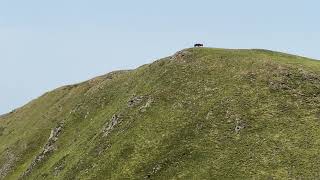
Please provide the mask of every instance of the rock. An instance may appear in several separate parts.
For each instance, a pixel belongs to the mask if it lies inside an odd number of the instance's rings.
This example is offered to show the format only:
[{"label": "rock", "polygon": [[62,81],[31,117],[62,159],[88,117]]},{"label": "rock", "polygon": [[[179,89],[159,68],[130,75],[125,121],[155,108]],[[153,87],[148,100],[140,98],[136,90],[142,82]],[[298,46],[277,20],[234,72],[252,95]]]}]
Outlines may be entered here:
[{"label": "rock", "polygon": [[145,179],[149,179],[159,171],[161,170],[161,166],[162,165],[158,164],[154,166],[151,172],[144,177]]},{"label": "rock", "polygon": [[151,107],[151,104],[155,101],[151,98],[148,98],[148,99],[145,105],[141,107],[140,106],[140,110],[139,108],[140,112],[144,112],[148,109],[147,108]]},{"label": "rock", "polygon": [[109,135],[112,131],[116,125],[118,125],[121,121],[120,115],[114,114],[112,117],[110,122],[108,123],[107,124],[103,130],[103,136],[105,137]]},{"label": "rock", "polygon": [[128,102],[128,107],[133,107],[139,105],[143,100],[144,96],[138,96],[131,98]]},{"label": "rock", "polygon": [[85,119],[87,119],[88,115],[89,117],[90,112],[88,110],[84,118]]},{"label": "rock", "polygon": [[58,176],[60,172],[64,169],[65,165],[63,164],[60,165],[55,167],[54,170],[53,174],[54,176]]},{"label": "rock", "polygon": [[158,172],[161,168],[161,165],[158,164],[153,168],[152,173],[154,174]]},{"label": "rock", "polygon": [[235,130],[236,133],[239,133],[241,129],[245,128],[244,127],[239,125],[236,125]]},{"label": "rock", "polygon": [[0,165],[0,179],[4,179],[8,174],[13,166],[15,161],[16,161],[17,158],[15,156],[8,148],[5,152],[6,153],[5,155],[5,159],[6,159],[4,163]]},{"label": "rock", "polygon": [[172,56],[171,57],[172,60],[185,60],[183,59],[191,55],[192,53],[187,50],[181,50],[183,51],[179,51]]},{"label": "rock", "polygon": [[151,97],[145,96],[135,96],[131,98],[128,102],[128,107],[133,107],[138,106],[144,102],[145,102],[145,105],[141,106],[139,109],[140,112],[145,112],[147,108],[149,108],[153,102],[153,99]]},{"label": "rock", "polygon": [[235,132],[238,133],[243,129],[245,128],[245,123],[244,123],[241,121],[237,120],[235,128]]}]

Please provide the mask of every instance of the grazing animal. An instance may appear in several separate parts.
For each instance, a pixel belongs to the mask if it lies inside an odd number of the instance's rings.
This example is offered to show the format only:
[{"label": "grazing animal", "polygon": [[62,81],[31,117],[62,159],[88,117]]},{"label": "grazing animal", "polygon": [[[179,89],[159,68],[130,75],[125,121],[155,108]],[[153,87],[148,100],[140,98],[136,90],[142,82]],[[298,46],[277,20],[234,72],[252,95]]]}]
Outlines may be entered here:
[{"label": "grazing animal", "polygon": [[201,44],[195,44],[194,47],[203,47],[205,45]]}]

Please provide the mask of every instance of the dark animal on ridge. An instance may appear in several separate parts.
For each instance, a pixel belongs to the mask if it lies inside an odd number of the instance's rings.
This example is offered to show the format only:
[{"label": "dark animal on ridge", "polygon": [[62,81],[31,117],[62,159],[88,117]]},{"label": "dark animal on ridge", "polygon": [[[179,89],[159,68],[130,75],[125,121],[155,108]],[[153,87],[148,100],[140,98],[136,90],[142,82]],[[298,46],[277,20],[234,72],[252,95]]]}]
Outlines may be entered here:
[{"label": "dark animal on ridge", "polygon": [[201,44],[195,44],[194,47],[203,47],[205,45]]}]

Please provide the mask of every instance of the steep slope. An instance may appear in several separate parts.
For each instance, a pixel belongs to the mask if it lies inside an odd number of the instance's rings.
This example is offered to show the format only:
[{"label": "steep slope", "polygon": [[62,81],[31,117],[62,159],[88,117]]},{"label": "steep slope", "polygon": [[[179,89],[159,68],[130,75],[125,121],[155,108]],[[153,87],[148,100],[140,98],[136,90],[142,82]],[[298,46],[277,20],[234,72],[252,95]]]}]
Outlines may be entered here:
[{"label": "steep slope", "polygon": [[203,179],[248,178],[264,179],[271,178],[315,178],[320,177],[320,62],[296,56],[264,50],[231,50],[207,48],[193,48],[181,51],[172,56],[165,58],[131,71],[118,71],[75,85],[63,87],[47,93],[23,107],[0,117],[0,179],[144,179]]}]

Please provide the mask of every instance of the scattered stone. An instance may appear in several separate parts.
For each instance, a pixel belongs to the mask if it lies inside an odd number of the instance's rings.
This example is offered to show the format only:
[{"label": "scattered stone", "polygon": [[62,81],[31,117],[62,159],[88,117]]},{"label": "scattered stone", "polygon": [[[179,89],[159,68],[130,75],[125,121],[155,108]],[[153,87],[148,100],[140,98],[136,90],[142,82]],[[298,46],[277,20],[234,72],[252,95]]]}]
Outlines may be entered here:
[{"label": "scattered stone", "polygon": [[144,177],[146,178],[144,179],[150,179],[152,175],[156,174],[157,172],[161,170],[161,166],[162,165],[158,164],[156,165],[154,166],[156,167],[153,167],[152,171]]},{"label": "scattered stone", "polygon": [[144,106],[140,107],[139,111],[140,109],[140,112],[144,112],[148,109],[147,108],[151,107],[151,103],[152,104],[154,100],[151,98],[149,98]]},{"label": "scattered stone", "polygon": [[158,164],[153,168],[152,173],[154,174],[158,172],[161,168],[161,165]]},{"label": "scattered stone", "polygon": [[144,96],[138,96],[131,98],[128,102],[128,107],[133,107],[139,105],[143,100]]},{"label": "scattered stone", "polygon": [[150,107],[154,100],[150,97],[148,99],[148,96],[135,96],[129,100],[128,103],[128,107],[133,107],[138,106],[144,102],[145,102],[145,105],[141,106],[139,109],[140,112],[144,112]]},{"label": "scattered stone", "polygon": [[179,51],[172,56],[171,57],[172,60],[182,60],[186,57],[190,56],[192,53],[186,50],[181,50],[183,51]]},{"label": "scattered stone", "polygon": [[106,126],[103,130],[103,136],[105,137],[109,135],[111,133],[115,126],[119,124],[120,122],[121,124],[121,120],[120,115],[115,114],[115,115],[112,116],[111,120]]},{"label": "scattered stone", "polygon": [[244,124],[241,120],[240,122],[237,118],[237,120],[235,128],[235,132],[238,133],[243,129],[245,128],[245,122]]},{"label": "scattered stone", "polygon": [[54,176],[58,176],[64,169],[66,166],[67,162],[66,160],[69,155],[68,153],[67,155],[66,155],[59,160],[53,167],[54,167],[53,172],[52,172]]},{"label": "scattered stone", "polygon": [[88,110],[84,118],[85,119],[87,119],[88,115],[89,117],[90,112]]},{"label": "scattered stone", "polygon": [[241,129],[245,128],[244,127],[239,125],[236,125],[235,129],[236,133],[239,133]]},{"label": "scattered stone", "polygon": [[180,102],[176,102],[172,104],[172,108],[175,109],[179,109],[183,108],[183,104]]},{"label": "scattered stone", "polygon": [[59,172],[63,170],[64,169],[64,165],[61,165],[54,168],[54,174],[53,172],[54,176],[58,176]]},{"label": "scattered stone", "polygon": [[149,173],[146,177],[145,175],[145,179],[147,179],[151,178],[151,175]]},{"label": "scattered stone", "polygon": [[250,72],[252,71],[248,72],[245,74],[245,78],[248,80],[249,80],[250,83],[254,83],[255,82],[257,78],[257,74],[254,72]]},{"label": "scattered stone", "polygon": [[270,81],[269,84],[269,88],[274,91],[284,90],[288,90],[292,89],[287,83],[283,81],[284,82],[278,81]]},{"label": "scattered stone", "polygon": [[14,154],[8,149],[4,152],[6,153],[4,157],[5,157],[6,160],[4,164],[0,165],[0,179],[4,179],[8,174],[10,172],[11,168],[13,168],[14,163],[16,160],[16,158]]}]

